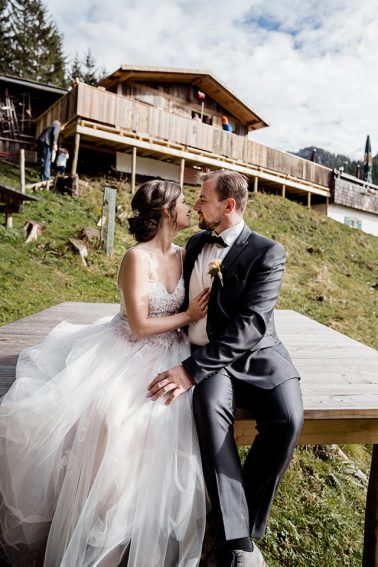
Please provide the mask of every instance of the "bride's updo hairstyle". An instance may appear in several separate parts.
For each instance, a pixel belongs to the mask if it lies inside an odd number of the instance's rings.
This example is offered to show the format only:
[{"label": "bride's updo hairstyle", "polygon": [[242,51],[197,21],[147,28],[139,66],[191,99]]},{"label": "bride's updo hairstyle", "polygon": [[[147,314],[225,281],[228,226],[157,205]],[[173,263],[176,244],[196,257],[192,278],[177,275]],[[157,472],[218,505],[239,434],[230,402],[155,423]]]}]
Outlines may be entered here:
[{"label": "bride's updo hairstyle", "polygon": [[175,208],[177,200],[181,193],[181,188],[179,184],[171,181],[157,180],[152,180],[142,184],[135,194],[131,202],[131,207],[133,212],[133,216],[128,218],[130,232],[135,238],[137,242],[146,242],[152,239],[156,235],[163,213],[163,209],[167,209],[174,222],[176,217],[172,214]]}]

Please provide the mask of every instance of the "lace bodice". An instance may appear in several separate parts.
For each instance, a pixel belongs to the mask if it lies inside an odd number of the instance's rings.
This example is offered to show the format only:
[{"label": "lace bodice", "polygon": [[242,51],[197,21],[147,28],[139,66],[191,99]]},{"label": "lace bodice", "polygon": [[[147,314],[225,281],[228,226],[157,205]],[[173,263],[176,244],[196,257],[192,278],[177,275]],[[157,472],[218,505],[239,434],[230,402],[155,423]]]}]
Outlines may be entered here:
[{"label": "lace bodice", "polygon": [[[152,280],[149,281],[149,310],[148,308],[149,317],[162,317],[172,315],[179,311],[184,300],[185,292],[184,279],[181,277],[172,293],[168,292],[162,283]],[[121,297],[120,314],[114,318],[113,323],[118,327],[118,331],[129,341],[134,342],[143,342],[149,344],[158,344],[162,346],[168,346],[178,339],[178,335],[177,331],[173,331],[140,339],[136,338],[133,334],[129,326],[126,308],[122,290],[120,290]]]},{"label": "lace bodice", "polygon": [[[149,281],[149,317],[155,317],[168,316],[176,313],[181,307],[185,297],[184,281],[182,277],[181,277],[172,293],[168,292],[162,283],[152,280]],[[122,291],[120,289],[121,299],[121,307],[120,311],[121,317],[127,319],[127,315],[125,303]]]}]

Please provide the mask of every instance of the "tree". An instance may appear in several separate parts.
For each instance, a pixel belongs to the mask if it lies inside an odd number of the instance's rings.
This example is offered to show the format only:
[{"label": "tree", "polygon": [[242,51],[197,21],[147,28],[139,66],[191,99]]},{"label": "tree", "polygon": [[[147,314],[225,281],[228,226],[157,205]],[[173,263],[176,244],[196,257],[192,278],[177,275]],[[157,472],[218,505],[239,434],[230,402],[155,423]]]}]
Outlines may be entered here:
[{"label": "tree", "polygon": [[69,72],[71,80],[79,79],[77,80],[82,80],[83,74],[83,72],[80,59],[77,53],[76,53]]},{"label": "tree", "polygon": [[88,49],[81,58],[76,53],[73,61],[71,66],[70,73],[71,80],[78,79],[82,82],[91,85],[97,85],[100,80],[104,75],[105,71],[103,68],[99,69],[96,65],[95,58],[90,48]]},{"label": "tree", "polygon": [[18,76],[61,86],[65,86],[65,59],[63,51],[63,39],[56,26],[49,17],[45,6],[42,0],[8,0],[11,25],[12,57],[9,67],[9,72]]},{"label": "tree", "polygon": [[9,69],[12,57],[11,56],[11,40],[10,36],[11,30],[11,26],[7,0],[0,0],[0,73],[9,73]]},{"label": "tree", "polygon": [[54,22],[50,18],[43,0],[0,0],[0,72],[59,86],[67,86],[76,78],[90,85],[96,85],[106,72],[103,68],[99,69],[96,64],[95,58],[90,48],[80,58],[77,53],[66,75],[66,60],[63,50],[63,38]]},{"label": "tree", "polygon": [[83,80],[86,84],[94,85],[98,82],[97,79],[97,73],[98,71],[96,67],[96,62],[92,52],[89,47],[86,53],[84,53],[83,60],[84,73]]}]

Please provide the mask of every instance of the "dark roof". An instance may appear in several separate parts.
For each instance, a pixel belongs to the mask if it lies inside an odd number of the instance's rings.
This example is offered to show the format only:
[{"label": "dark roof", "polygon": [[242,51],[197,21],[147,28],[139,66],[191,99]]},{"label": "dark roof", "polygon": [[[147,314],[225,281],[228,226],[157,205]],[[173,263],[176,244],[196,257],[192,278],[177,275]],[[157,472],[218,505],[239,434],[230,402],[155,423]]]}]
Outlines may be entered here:
[{"label": "dark roof", "polygon": [[268,126],[269,124],[259,116],[245,103],[227,87],[223,84],[208,71],[181,69],[174,68],[154,67],[122,65],[120,68],[107,77],[101,80],[99,84],[107,89],[121,81],[126,81],[130,79],[140,81],[173,82],[179,82],[190,83],[210,96],[241,122],[247,126],[250,131]]},{"label": "dark roof", "polygon": [[65,95],[69,90],[63,88],[29,79],[25,79],[9,75],[4,75],[0,74],[0,82],[12,84],[15,84],[29,88]]}]

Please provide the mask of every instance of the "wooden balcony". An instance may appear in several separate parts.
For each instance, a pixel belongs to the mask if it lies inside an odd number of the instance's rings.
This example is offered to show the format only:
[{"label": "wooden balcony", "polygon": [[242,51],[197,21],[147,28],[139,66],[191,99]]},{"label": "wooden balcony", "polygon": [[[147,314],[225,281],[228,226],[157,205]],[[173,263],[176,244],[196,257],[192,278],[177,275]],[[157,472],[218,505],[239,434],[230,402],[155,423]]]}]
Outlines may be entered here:
[{"label": "wooden balcony", "polygon": [[[93,136],[104,139],[104,143],[112,143],[118,150],[123,146],[133,146],[133,139],[145,140],[148,144],[147,150],[154,149],[158,157],[161,146],[166,148],[165,155],[188,159],[193,163],[204,163],[226,167],[230,164],[235,164],[234,169],[290,187],[297,188],[328,197],[332,178],[332,170],[317,164],[282,151],[277,150],[254,141],[219,129],[160,109],[80,82],[79,85],[59,100],[37,119],[37,134],[58,118],[64,126],[63,135],[65,139],[77,133],[83,136]],[[144,145],[135,142],[135,146],[143,149]],[[200,156],[209,158],[206,162]],[[182,153],[173,152],[174,148]],[[91,127],[95,132],[88,132]]]}]

